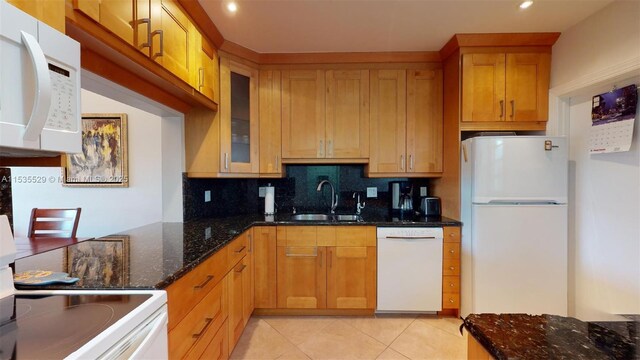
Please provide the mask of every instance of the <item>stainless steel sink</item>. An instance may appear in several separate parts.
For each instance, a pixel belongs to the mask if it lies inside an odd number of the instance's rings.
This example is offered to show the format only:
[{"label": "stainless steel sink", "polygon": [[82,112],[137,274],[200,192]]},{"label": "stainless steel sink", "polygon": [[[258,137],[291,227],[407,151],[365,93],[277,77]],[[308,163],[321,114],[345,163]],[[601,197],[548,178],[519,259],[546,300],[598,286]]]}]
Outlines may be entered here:
[{"label": "stainless steel sink", "polygon": [[327,221],[331,220],[331,219],[330,215],[324,214],[296,214],[291,216],[291,220],[296,221]]},{"label": "stainless steel sink", "polygon": [[362,218],[358,215],[335,215],[335,219],[338,221],[362,221]]}]

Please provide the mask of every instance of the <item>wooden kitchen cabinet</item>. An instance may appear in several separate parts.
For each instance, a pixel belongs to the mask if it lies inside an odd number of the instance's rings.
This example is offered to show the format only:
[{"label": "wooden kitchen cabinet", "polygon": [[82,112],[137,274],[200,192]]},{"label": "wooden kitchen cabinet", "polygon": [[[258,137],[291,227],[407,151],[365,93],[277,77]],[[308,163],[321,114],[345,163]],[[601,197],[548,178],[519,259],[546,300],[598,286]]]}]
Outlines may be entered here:
[{"label": "wooden kitchen cabinet", "polygon": [[282,168],[282,149],[281,145],[282,141],[282,94],[281,90],[282,86],[281,72],[278,70],[261,70],[259,74],[259,172],[261,177],[282,177],[283,173]]},{"label": "wooden kitchen cabinet", "polygon": [[368,159],[369,155],[369,70],[327,70],[326,76],[325,141],[325,158],[342,159]]},{"label": "wooden kitchen cabinet", "polygon": [[244,329],[249,317],[246,314],[249,298],[252,294],[249,287],[252,268],[250,262],[250,256],[244,256],[241,261],[236,264],[227,276],[229,309],[228,326],[228,332],[229,352],[232,352]]},{"label": "wooden kitchen cabinet", "polygon": [[[135,42],[134,33],[136,21],[136,15],[134,11],[137,4],[136,0],[112,0],[108,1],[92,0],[74,0],[74,8],[82,12],[128,43],[135,46]],[[144,1],[148,4],[148,0]],[[147,17],[146,21],[150,21]]]},{"label": "wooden kitchen cabinet", "polygon": [[220,102],[220,168],[222,173],[247,174],[259,174],[259,160],[258,155],[259,143],[258,78],[258,71],[224,57],[220,59],[220,85],[221,89]]},{"label": "wooden kitchen cabinet", "polygon": [[371,70],[371,109],[370,140],[371,144],[369,165],[366,170],[369,177],[391,177],[395,176],[412,177],[439,177],[442,171],[443,136],[442,95],[442,71],[438,69],[428,70]]},{"label": "wooden kitchen cabinet", "polygon": [[282,158],[304,159],[325,158],[325,79],[324,72],[319,70],[282,70]]},{"label": "wooden kitchen cabinet", "polygon": [[445,310],[453,310],[459,313],[460,303],[460,263],[461,235],[459,227],[443,227],[443,257],[442,308]]},{"label": "wooden kitchen cabinet", "polygon": [[244,265],[246,265],[243,276],[243,317],[244,327],[247,324],[255,308],[255,246],[254,235],[252,229],[248,229],[245,233],[247,237],[249,246],[247,252],[247,254],[243,260]]},{"label": "wooden kitchen cabinet", "polygon": [[326,247],[327,255],[327,309],[376,309],[376,285],[377,261],[375,227],[335,227],[335,245]]},{"label": "wooden kitchen cabinet", "polygon": [[45,23],[59,31],[65,34],[65,0],[8,0],[7,2],[12,5],[39,20]]},{"label": "wooden kitchen cabinet", "polygon": [[263,227],[254,227],[253,232],[254,240],[253,244],[254,248],[254,259],[255,269],[254,273],[255,283],[255,308],[277,308],[276,286],[277,274],[276,270],[277,262],[277,247],[276,226],[265,226]]},{"label": "wooden kitchen cabinet", "polygon": [[326,308],[326,280],[325,247],[313,246],[277,246],[277,307],[291,309],[322,309]]},{"label": "wooden kitchen cabinet", "polygon": [[226,320],[218,331],[214,337],[204,350],[200,356],[201,359],[214,360],[224,360],[228,359],[229,355],[228,330],[228,324]]},{"label": "wooden kitchen cabinet", "polygon": [[191,83],[199,92],[215,102],[219,102],[219,64],[217,52],[208,39],[195,30],[194,35],[194,47],[195,68],[191,75],[192,76]]},{"label": "wooden kitchen cabinet", "polygon": [[[479,126],[472,123],[488,123],[487,128],[500,129],[500,122],[522,123],[531,122],[546,122],[548,118],[548,93],[550,77],[550,53],[542,52],[538,53],[467,53],[462,55],[462,102],[461,130],[474,129]],[[509,125],[505,125],[504,129],[510,129]]]},{"label": "wooden kitchen cabinet", "polygon": [[152,44],[151,53],[151,59],[157,62],[172,73],[184,81],[190,83],[191,74],[195,65],[194,52],[190,50],[193,45],[193,34],[196,30],[193,24],[185,12],[175,0],[151,0],[151,40]]}]

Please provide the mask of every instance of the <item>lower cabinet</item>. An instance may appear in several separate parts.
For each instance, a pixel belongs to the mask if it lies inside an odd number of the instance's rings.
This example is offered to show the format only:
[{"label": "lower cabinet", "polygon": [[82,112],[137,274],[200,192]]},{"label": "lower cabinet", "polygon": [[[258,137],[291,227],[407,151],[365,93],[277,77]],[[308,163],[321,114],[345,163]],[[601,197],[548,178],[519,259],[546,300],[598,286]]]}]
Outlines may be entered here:
[{"label": "lower cabinet", "polygon": [[200,357],[200,358],[204,359],[219,360],[223,360],[228,359],[230,354],[229,350],[228,337],[228,323],[229,322],[225,321],[214,337],[204,350]]},{"label": "lower cabinet", "polygon": [[310,226],[301,227],[289,226],[285,228],[278,227],[277,236],[277,308],[285,309],[376,309],[376,246],[375,227],[337,226],[314,227]]},{"label": "lower cabinet", "polygon": [[253,240],[253,236],[249,232],[242,235],[247,237],[249,247],[247,253],[232,269],[227,275],[226,281],[229,289],[228,294],[229,308],[228,331],[228,351],[231,352],[237,343],[254,309],[253,273],[254,269],[253,262],[253,250],[252,246]]},{"label": "lower cabinet", "polygon": [[459,227],[444,227],[443,252],[443,279],[442,308],[446,310],[453,310],[459,314],[460,304],[460,256],[461,236]]}]

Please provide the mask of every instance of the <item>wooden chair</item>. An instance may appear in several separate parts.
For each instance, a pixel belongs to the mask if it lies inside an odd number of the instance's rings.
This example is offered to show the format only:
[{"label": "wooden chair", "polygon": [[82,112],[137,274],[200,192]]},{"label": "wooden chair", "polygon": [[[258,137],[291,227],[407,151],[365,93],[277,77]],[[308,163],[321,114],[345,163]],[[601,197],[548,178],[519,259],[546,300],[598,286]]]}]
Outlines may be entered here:
[{"label": "wooden chair", "polygon": [[45,209],[33,208],[32,210],[28,233],[28,237],[47,237],[70,238],[75,238],[81,212],[81,208],[65,209]]}]

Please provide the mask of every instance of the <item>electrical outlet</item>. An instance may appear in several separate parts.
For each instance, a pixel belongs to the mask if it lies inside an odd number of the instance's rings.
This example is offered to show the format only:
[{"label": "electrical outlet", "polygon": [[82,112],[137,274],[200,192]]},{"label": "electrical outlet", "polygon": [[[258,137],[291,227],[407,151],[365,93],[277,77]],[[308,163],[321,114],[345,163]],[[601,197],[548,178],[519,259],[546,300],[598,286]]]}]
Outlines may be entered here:
[{"label": "electrical outlet", "polygon": [[420,187],[420,196],[422,197],[426,197],[427,195],[427,187]]},{"label": "electrical outlet", "polygon": [[367,187],[367,198],[377,198],[377,187]]},{"label": "electrical outlet", "polygon": [[262,186],[264,187],[259,187],[259,192],[258,194],[260,198],[264,198],[266,195],[266,187]]},{"label": "electrical outlet", "polygon": [[207,239],[207,240],[211,238],[212,234],[212,232],[211,227],[207,227],[205,230],[205,239]]},{"label": "electrical outlet", "polygon": [[206,190],[204,194],[204,202],[210,202],[211,200],[211,192],[210,190]]}]

